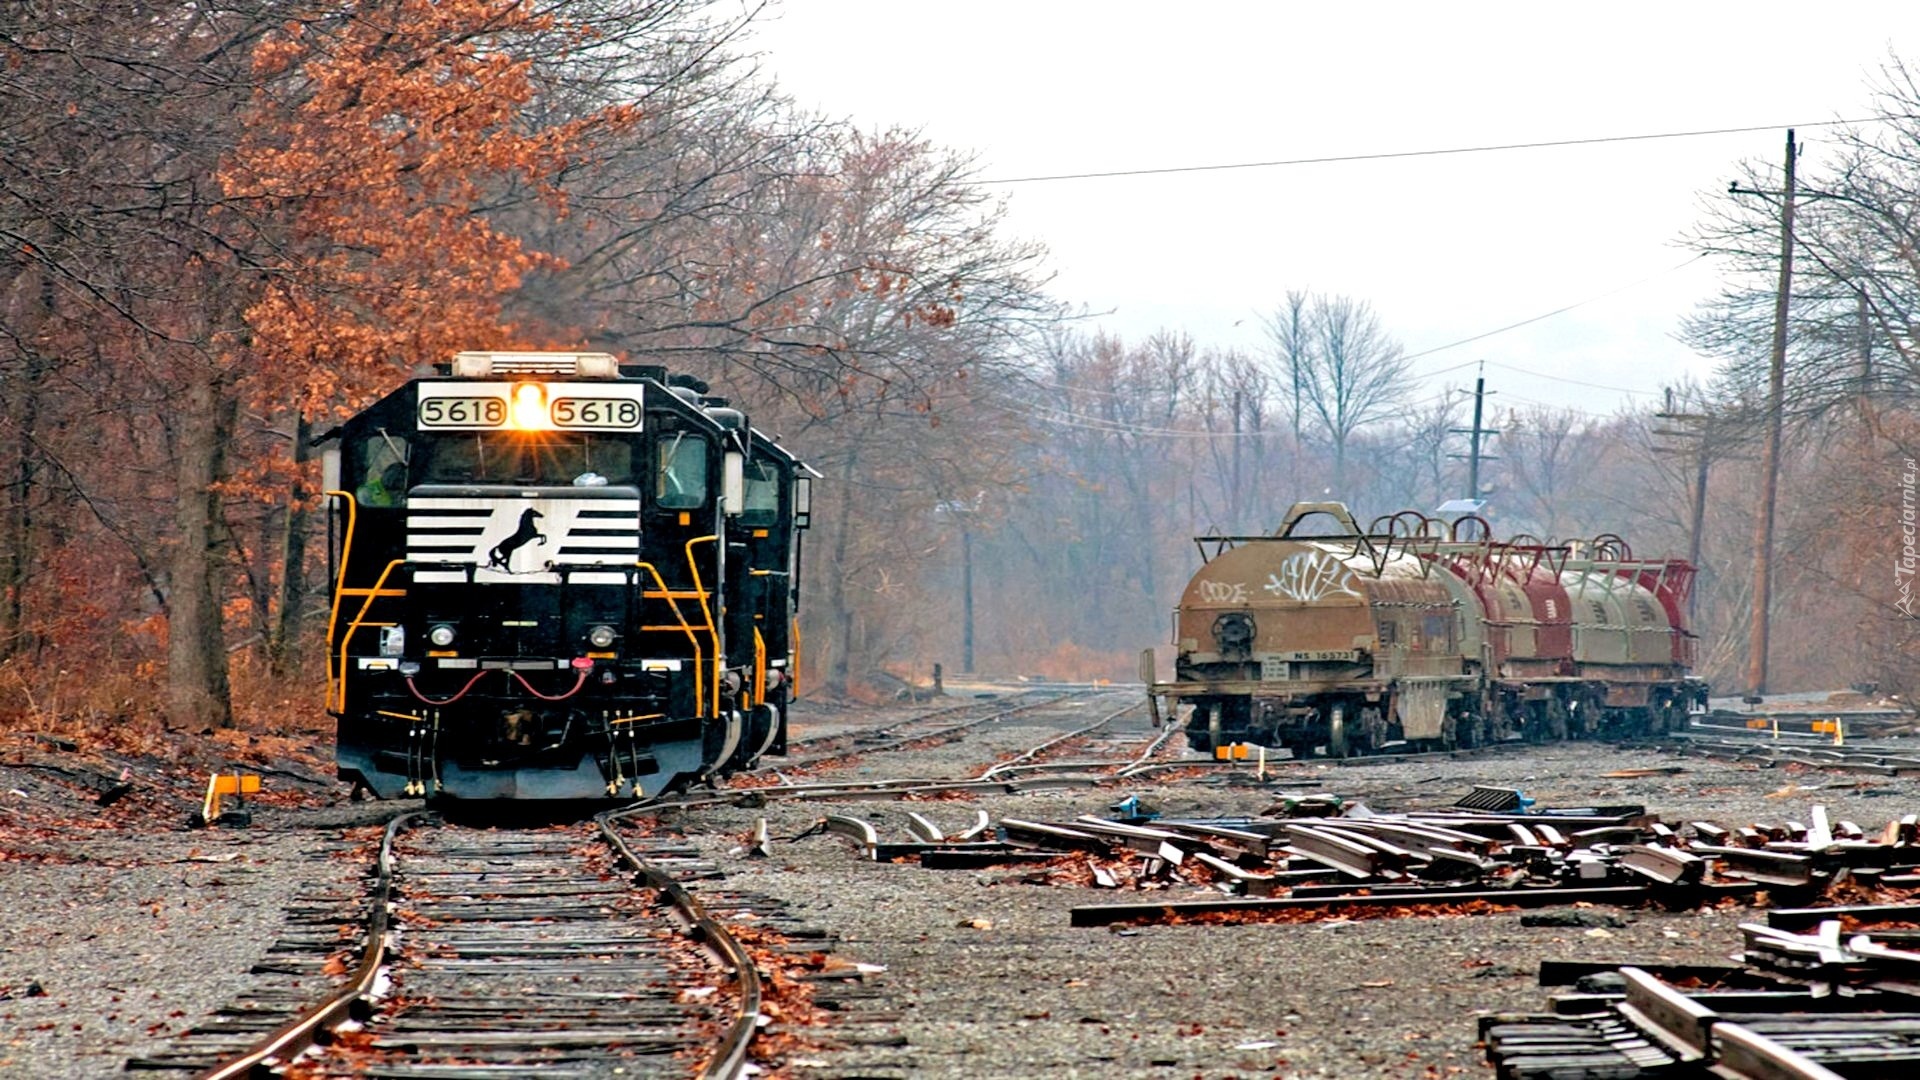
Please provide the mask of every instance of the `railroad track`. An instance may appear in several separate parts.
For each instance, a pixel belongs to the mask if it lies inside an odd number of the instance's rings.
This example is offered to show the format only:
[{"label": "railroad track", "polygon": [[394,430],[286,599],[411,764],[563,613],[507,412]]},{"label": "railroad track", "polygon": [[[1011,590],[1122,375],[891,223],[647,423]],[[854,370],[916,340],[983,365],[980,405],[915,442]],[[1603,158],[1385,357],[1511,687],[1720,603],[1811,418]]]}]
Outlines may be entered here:
[{"label": "railroad track", "polygon": [[[128,1060],[124,1067],[129,1072],[163,1072],[175,1075],[206,1073],[243,1054],[297,1020],[313,1005],[317,986],[338,986],[346,974],[341,968],[341,927],[369,924],[373,895],[363,889],[334,887],[300,892],[286,913],[286,928],[251,968],[252,983],[212,1016],[182,1031],[157,1052]],[[328,860],[367,858],[369,844],[350,839],[315,844],[308,855],[317,865],[310,876],[317,881],[330,875],[318,865]]]},{"label": "railroad track", "polygon": [[1723,1080],[1842,1080],[1842,1076],[1899,1076],[1912,1057],[1913,1014],[1847,1014],[1839,1004],[1847,999],[1788,989],[1687,993],[1638,968],[1619,968],[1620,991],[1566,1004],[1567,1012],[1548,1015],[1499,1014],[1480,1018],[1481,1039],[1500,1080],[1631,1080],[1681,1076],[1717,1077]]},{"label": "railroad track", "polygon": [[760,1013],[762,990],[754,961],[730,932],[706,913],[679,879],[712,871],[680,842],[626,836],[604,819],[598,823],[598,843],[574,829],[496,830],[443,826],[431,815],[417,812],[394,819],[384,838],[356,970],[344,984],[268,1035],[201,1074],[215,1080],[267,1074],[299,1059],[301,1076],[379,1076],[405,1080],[469,1080],[524,1075],[583,1077],[635,1072],[728,1077],[741,1075]]},{"label": "railroad track", "polygon": [[1836,744],[1831,735],[1783,733],[1778,737],[1765,729],[1743,734],[1738,728],[1695,729],[1669,735],[1662,745],[1680,754],[1774,766],[1792,763],[1838,771],[1893,776],[1920,773],[1920,744],[1910,740],[1895,742],[1844,742]]},{"label": "railroad track", "polygon": [[[830,733],[789,741],[790,755],[777,763],[763,762],[760,773],[774,773],[809,768],[837,762],[856,754],[886,751],[953,738],[967,731],[1050,705],[1086,692],[1040,688],[989,699],[976,699],[949,705],[872,728]],[[791,750],[806,750],[804,754],[792,755]]]},{"label": "railroad track", "polygon": [[[1148,759],[1167,745],[1175,730],[1164,728],[1152,737],[1143,751],[1101,760],[1050,761],[1040,759],[1112,725],[1118,718],[1147,712],[1145,700],[1132,700],[1085,725],[1079,726],[1009,758],[960,776],[933,776],[848,780],[798,780],[782,778],[779,782],[710,792],[690,792],[644,804],[652,812],[689,809],[715,805],[754,805],[775,799],[822,800],[869,798],[899,798],[964,791],[1006,792],[1091,783],[1093,773],[1129,777],[1134,769],[1164,768],[1171,764],[1209,765],[1205,761],[1177,763],[1152,762]],[[961,727],[973,727],[1058,705],[1069,698],[1077,706],[1090,689],[1028,703],[964,721]],[[826,755],[832,764],[850,763],[856,756],[922,742],[931,736],[925,732],[854,751]],[[1049,775],[1068,771],[1087,775],[1065,778]]]}]

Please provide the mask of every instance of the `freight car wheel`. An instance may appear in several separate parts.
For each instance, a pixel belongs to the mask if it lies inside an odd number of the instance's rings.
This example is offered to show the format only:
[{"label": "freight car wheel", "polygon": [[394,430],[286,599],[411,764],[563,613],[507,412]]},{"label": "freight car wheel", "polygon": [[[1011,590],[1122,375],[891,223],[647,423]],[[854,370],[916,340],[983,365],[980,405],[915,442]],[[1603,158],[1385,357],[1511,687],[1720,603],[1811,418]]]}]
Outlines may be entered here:
[{"label": "freight car wheel", "polygon": [[1344,706],[1336,705],[1329,709],[1329,733],[1327,745],[1327,753],[1329,757],[1340,758],[1348,757],[1351,753]]},{"label": "freight car wheel", "polygon": [[1215,737],[1219,729],[1218,717],[1219,705],[1196,705],[1189,715],[1186,730],[1188,745],[1193,751],[1206,755],[1210,755],[1216,743]]},{"label": "freight car wheel", "polygon": [[1567,710],[1557,698],[1552,698],[1545,704],[1547,737],[1556,741],[1565,741],[1569,735],[1569,719]]}]

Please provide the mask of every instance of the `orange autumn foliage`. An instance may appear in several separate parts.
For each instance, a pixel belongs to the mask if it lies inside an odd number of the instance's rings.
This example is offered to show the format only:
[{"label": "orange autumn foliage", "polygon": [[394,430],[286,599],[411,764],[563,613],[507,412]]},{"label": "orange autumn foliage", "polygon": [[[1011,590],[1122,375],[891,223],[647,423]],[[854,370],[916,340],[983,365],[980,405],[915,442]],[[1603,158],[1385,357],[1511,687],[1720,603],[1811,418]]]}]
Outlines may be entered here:
[{"label": "orange autumn foliage", "polygon": [[534,269],[558,269],[560,261],[496,227],[487,207],[540,198],[561,215],[565,204],[552,181],[596,134],[637,120],[636,108],[614,107],[538,130],[525,117],[536,93],[529,59],[509,52],[504,43],[559,31],[584,41],[591,33],[521,0],[392,0],[362,6],[338,28],[324,31],[294,22],[266,37],[254,52],[254,68],[264,87],[254,97],[247,136],[224,163],[219,182],[284,260],[263,270],[263,292],[245,312],[264,388],[314,413],[382,391],[397,371],[462,350],[534,343],[536,336],[502,320],[502,300]]}]

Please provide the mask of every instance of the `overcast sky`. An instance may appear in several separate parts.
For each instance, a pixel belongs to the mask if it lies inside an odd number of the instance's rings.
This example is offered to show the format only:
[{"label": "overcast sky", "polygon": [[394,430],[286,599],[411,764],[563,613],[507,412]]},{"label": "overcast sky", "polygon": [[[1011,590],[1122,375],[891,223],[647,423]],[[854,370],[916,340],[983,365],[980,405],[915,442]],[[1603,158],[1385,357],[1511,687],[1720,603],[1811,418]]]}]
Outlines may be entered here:
[{"label": "overcast sky", "polygon": [[[1291,287],[1366,298],[1409,352],[1417,353],[1580,303],[1579,307],[1525,327],[1417,358],[1423,397],[1471,380],[1480,360],[1502,407],[1544,402],[1605,414],[1687,372],[1705,378],[1713,365],[1672,339],[1680,318],[1717,287],[1717,269],[1677,243],[1710,192],[1723,191],[1742,158],[1780,159],[1785,126],[1871,115],[1870,81],[1893,52],[1920,60],[1920,3],[1754,4],[1375,4],[1191,3],[1180,10],[1128,0],[981,0],[944,4],[872,0],[787,0],[752,36],[764,68],[800,105],[871,128],[900,125],[976,157],[985,180],[1765,126],[1749,133],[1428,157],[1003,185],[1011,232],[1048,246],[1055,296],[1104,314],[1097,323],[1133,341],[1161,328],[1184,330],[1203,346],[1265,349],[1260,320]],[[1826,130],[1802,126],[1803,163],[1817,164]]]}]

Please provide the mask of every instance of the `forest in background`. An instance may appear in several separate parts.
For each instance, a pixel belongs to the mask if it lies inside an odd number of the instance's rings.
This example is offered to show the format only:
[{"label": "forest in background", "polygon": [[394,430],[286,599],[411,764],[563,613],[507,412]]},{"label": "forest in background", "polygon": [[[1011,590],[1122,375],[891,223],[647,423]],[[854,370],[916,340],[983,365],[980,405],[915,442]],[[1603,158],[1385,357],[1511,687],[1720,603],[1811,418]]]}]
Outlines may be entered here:
[{"label": "forest in background", "polygon": [[[1342,498],[1366,518],[1462,496],[1470,371],[1446,387],[1413,382],[1385,311],[1278,282],[1261,353],[1214,349],[1172,328],[1139,342],[1102,336],[1048,287],[1045,250],[1008,236],[966,153],[799,112],[752,64],[750,9],[690,0],[241,0],[212,4],[19,1],[0,8],[0,259],[0,718],[260,725],[317,712],[326,593],[313,434],[457,349],[589,346],[698,373],[820,471],[803,595],[808,686],[842,696],[962,663],[964,586],[971,568],[977,670],[1127,679],[1139,648],[1165,641],[1169,612],[1196,561],[1194,533],[1269,531],[1297,498]],[[1887,120],[1842,134],[1843,160],[1800,180],[1774,594],[1773,690],[1869,683],[1908,692],[1920,643],[1910,599],[1920,276],[1920,91],[1896,59],[1864,94]],[[1737,689],[1745,668],[1759,453],[1779,246],[1779,165],[1758,162],[1685,241],[1726,266],[1726,292],[1678,330],[1722,367],[1708,386],[1676,386],[1666,407],[1606,415],[1539,406],[1488,412],[1496,436],[1480,483],[1497,531],[1566,539],[1618,531],[1642,554],[1699,554],[1703,675]]]}]

